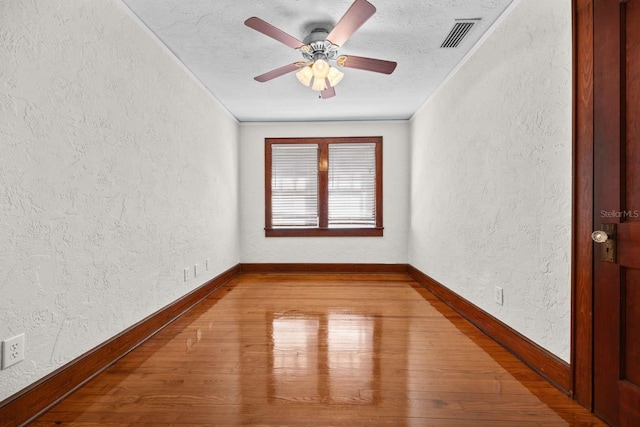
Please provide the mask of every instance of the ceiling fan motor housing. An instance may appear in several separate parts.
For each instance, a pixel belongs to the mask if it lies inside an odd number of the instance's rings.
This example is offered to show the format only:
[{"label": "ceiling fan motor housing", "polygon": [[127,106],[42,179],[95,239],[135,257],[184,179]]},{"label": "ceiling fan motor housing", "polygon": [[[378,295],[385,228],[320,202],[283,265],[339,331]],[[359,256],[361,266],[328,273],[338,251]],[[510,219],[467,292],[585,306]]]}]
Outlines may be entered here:
[{"label": "ceiling fan motor housing", "polygon": [[316,28],[303,40],[304,46],[300,48],[302,54],[307,61],[315,61],[320,59],[329,60],[335,60],[338,55],[338,47],[325,39],[329,33],[325,28]]}]

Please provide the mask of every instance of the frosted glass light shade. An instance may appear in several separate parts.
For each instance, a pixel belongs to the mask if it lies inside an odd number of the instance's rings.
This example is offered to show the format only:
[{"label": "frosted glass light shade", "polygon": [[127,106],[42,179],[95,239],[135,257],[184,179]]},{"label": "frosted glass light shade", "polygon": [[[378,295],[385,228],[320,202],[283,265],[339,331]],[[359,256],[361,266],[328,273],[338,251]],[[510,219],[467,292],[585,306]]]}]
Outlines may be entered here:
[{"label": "frosted glass light shade", "polygon": [[323,79],[327,77],[330,71],[330,66],[328,62],[322,59],[317,59],[312,66],[313,76],[317,79]]},{"label": "frosted glass light shade", "polygon": [[316,77],[315,79],[314,77],[314,82],[312,88],[312,90],[317,91],[324,91],[326,88],[326,84],[324,78],[322,79],[320,79]]},{"label": "frosted glass light shade", "polygon": [[331,86],[334,87],[341,81],[344,76],[344,73],[343,73],[336,68],[331,66],[327,77]]},{"label": "frosted glass light shade", "polygon": [[311,81],[313,77],[313,73],[310,66],[306,66],[302,68],[295,74],[298,79],[303,85],[308,87],[311,83]]}]

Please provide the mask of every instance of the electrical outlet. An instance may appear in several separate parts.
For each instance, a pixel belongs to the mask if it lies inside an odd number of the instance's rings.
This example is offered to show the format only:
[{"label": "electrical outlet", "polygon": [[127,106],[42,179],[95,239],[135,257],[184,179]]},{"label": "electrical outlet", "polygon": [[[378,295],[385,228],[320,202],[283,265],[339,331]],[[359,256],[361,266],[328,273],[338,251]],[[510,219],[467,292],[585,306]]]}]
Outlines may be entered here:
[{"label": "electrical outlet", "polygon": [[194,277],[198,277],[198,276],[200,272],[200,268],[199,264],[195,264],[194,267]]},{"label": "electrical outlet", "polygon": [[210,260],[208,257],[205,261],[205,270],[207,271],[209,270]]},{"label": "electrical outlet", "polygon": [[190,269],[188,268],[184,268],[184,282],[187,282],[190,276]]},{"label": "electrical outlet", "polygon": [[503,299],[503,289],[500,287],[496,286],[495,288],[495,292],[494,299],[495,297],[495,302],[500,305],[503,305],[504,300]]},{"label": "electrical outlet", "polygon": [[6,369],[15,364],[24,360],[25,354],[24,355],[25,347],[25,335],[24,333],[8,339],[2,342],[2,369]]}]

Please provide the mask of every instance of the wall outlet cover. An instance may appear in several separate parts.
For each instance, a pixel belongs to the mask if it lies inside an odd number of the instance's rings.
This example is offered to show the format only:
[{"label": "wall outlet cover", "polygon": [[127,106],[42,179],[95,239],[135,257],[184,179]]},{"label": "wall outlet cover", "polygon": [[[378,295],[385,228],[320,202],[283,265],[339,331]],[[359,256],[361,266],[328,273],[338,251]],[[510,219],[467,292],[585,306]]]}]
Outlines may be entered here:
[{"label": "wall outlet cover", "polygon": [[504,300],[503,297],[503,288],[496,286],[495,289],[495,302],[500,305],[503,305]]},{"label": "wall outlet cover", "polygon": [[24,360],[25,354],[25,334],[23,333],[13,337],[6,340],[2,342],[2,369],[6,369]]}]

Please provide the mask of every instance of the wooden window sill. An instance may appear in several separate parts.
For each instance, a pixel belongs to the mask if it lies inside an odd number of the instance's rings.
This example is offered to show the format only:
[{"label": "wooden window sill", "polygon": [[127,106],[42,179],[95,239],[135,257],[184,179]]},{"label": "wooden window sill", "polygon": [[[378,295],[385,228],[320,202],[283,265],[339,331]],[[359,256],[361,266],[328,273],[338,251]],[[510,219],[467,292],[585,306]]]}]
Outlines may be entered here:
[{"label": "wooden window sill", "polygon": [[377,227],[375,228],[287,228],[265,229],[265,236],[268,237],[378,237],[383,236],[383,227]]}]

